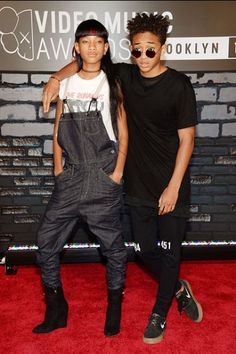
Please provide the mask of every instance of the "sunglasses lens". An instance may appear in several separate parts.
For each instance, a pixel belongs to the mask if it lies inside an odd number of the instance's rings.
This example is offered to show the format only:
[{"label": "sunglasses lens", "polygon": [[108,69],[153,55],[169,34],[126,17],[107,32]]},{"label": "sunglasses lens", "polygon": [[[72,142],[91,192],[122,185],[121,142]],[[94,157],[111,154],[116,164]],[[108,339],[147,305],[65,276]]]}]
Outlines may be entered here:
[{"label": "sunglasses lens", "polygon": [[139,58],[141,55],[141,51],[138,49],[133,49],[131,52],[132,56],[136,58]]},{"label": "sunglasses lens", "polygon": [[147,49],[146,52],[146,56],[150,58],[154,58],[154,57],[156,54],[156,52],[152,49]]},{"label": "sunglasses lens", "polygon": [[[140,49],[136,48],[134,48],[131,52],[132,56],[136,58],[140,58],[142,53]],[[154,57],[156,54],[155,50],[151,49],[147,49],[145,53],[145,55],[149,58],[154,58]]]}]

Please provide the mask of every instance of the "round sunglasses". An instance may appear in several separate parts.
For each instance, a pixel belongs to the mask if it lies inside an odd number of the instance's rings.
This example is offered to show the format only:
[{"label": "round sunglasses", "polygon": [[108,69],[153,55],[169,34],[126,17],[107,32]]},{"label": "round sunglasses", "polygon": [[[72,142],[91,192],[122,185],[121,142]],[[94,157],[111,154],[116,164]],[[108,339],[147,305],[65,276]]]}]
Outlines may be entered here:
[{"label": "round sunglasses", "polygon": [[[154,48],[147,48],[145,52],[145,55],[149,58],[154,58],[157,52],[156,52]],[[142,52],[140,48],[134,48],[133,50],[132,48],[131,55],[136,58],[140,58],[143,52]]]}]

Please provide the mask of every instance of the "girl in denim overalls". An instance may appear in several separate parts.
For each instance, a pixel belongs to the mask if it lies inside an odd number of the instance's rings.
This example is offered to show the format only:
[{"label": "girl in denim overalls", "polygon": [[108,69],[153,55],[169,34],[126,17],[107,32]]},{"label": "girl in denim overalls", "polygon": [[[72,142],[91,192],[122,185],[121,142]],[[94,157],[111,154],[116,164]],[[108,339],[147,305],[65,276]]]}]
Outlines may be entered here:
[{"label": "girl in denim overalls", "polygon": [[[79,64],[80,71],[62,83],[57,105],[53,144],[54,158],[55,187],[48,205],[38,233],[37,242],[38,246],[37,259],[41,269],[46,301],[46,311],[44,321],[33,329],[33,333],[43,333],[50,332],[57,328],[66,327],[68,310],[68,304],[64,297],[60,276],[60,265],[59,256],[73,228],[79,219],[86,222],[99,241],[102,254],[106,257],[108,297],[108,303],[104,334],[110,336],[119,333],[120,325],[122,294],[124,283],[127,255],[122,234],[120,219],[120,214],[122,191],[122,177],[127,152],[128,138],[126,119],[119,87],[113,74],[113,70],[108,43],[108,32],[102,24],[95,20],[88,20],[81,23],[76,30],[73,52]],[[62,160],[62,152],[65,157],[65,162],[63,167]]]}]

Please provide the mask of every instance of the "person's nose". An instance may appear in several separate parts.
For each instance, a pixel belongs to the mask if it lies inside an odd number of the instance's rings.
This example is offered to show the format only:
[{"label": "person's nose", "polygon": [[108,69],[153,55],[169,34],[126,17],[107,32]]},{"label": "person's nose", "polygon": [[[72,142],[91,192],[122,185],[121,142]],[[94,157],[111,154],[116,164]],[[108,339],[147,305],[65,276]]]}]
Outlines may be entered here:
[{"label": "person's nose", "polygon": [[89,45],[89,49],[95,49],[95,47],[96,47],[94,42],[90,42]]},{"label": "person's nose", "polygon": [[142,58],[146,58],[147,57],[146,54],[146,50],[142,50],[141,52],[141,56]]}]

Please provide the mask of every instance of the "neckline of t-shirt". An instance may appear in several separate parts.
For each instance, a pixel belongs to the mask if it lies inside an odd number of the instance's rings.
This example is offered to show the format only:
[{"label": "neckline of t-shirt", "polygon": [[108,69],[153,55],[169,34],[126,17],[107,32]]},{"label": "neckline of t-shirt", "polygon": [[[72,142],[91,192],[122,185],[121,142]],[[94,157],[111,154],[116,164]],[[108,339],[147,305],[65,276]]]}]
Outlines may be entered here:
[{"label": "neckline of t-shirt", "polygon": [[103,70],[101,70],[99,74],[95,77],[91,79],[85,79],[80,77],[78,73],[75,74],[77,79],[82,81],[84,82],[88,82],[95,81],[103,77],[105,74]]},{"label": "neckline of t-shirt", "polygon": [[170,69],[167,65],[166,67],[167,69],[165,71],[158,75],[153,77],[148,77],[142,76],[139,70],[138,69],[139,73],[139,74],[141,78],[141,79],[145,80],[149,81],[147,80],[152,81],[152,80],[154,81],[158,79],[160,79],[166,75],[170,70]]}]

